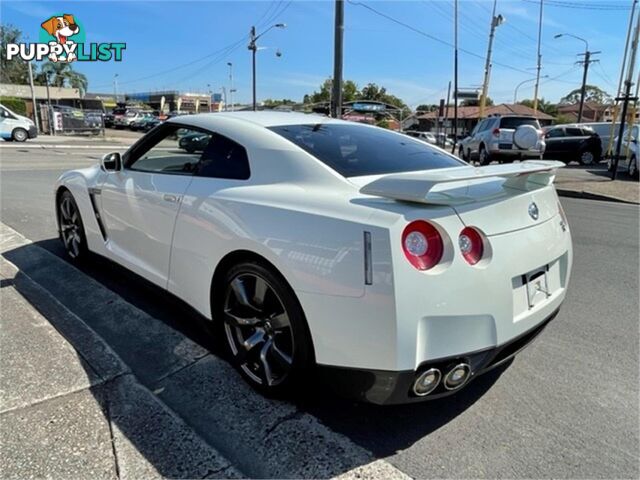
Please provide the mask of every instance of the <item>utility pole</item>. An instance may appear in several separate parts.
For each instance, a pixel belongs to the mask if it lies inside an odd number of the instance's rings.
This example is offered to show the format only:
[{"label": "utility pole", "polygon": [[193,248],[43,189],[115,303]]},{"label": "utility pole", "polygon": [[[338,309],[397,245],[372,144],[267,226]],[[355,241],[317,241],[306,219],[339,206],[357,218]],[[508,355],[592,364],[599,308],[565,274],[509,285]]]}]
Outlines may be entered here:
[{"label": "utility pole", "polygon": [[35,93],[33,73],[31,61],[28,61],[28,67],[29,79],[31,94],[33,109],[33,115],[34,123],[36,127],[36,131],[39,131],[38,120],[37,106]]},{"label": "utility pole", "polygon": [[455,153],[455,151],[457,140],[458,107],[458,0],[454,0],[454,121],[453,132],[454,136],[453,140],[452,153]]},{"label": "utility pole", "polygon": [[252,52],[252,110],[255,111],[257,110],[256,99],[256,54],[257,50],[256,39],[256,30],[255,26],[252,26],[250,32],[250,42],[248,47]]},{"label": "utility pole", "polygon": [[114,90],[114,96],[116,105],[117,107],[118,101],[118,86],[117,82],[118,74],[114,74],[113,86]]},{"label": "utility pole", "polygon": [[446,102],[445,108],[444,123],[444,128],[445,138],[443,142],[442,147],[443,149],[446,148],[446,138],[447,126],[446,126],[449,121],[449,107],[450,101],[451,85],[451,81],[449,81],[448,84]]},{"label": "utility pole", "polygon": [[340,118],[342,114],[342,94],[343,72],[343,47],[344,25],[344,0],[336,0],[335,5],[334,47],[334,69],[332,89],[331,116],[334,118]]},{"label": "utility pole", "polygon": [[584,63],[583,77],[581,89],[581,93],[579,109],[578,118],[577,120],[580,124],[582,121],[583,113],[586,91],[587,79],[589,64],[599,61],[597,60],[591,60],[591,56],[597,54],[601,53],[600,51],[592,52],[587,49],[584,54],[579,55],[584,55],[584,60],[577,63]]},{"label": "utility pole", "polygon": [[540,0],[539,19],[538,31],[537,48],[537,70],[535,86],[534,91],[534,96],[533,105],[534,115],[538,114],[537,113],[538,105],[538,97],[540,78],[542,56],[541,53],[541,40],[542,32],[543,10],[543,0]]},{"label": "utility pole", "polygon": [[490,77],[492,46],[496,27],[500,25],[504,22],[504,17],[501,15],[496,16],[496,12],[497,0],[494,0],[493,5],[489,40],[484,73],[484,77],[479,109],[479,118],[483,118],[486,102]]},{"label": "utility pole", "polygon": [[624,131],[627,113],[629,101],[637,101],[637,97],[632,99],[631,94],[631,88],[633,84],[632,80],[633,78],[640,34],[640,16],[638,16],[637,22],[631,47],[629,62],[625,84],[624,93],[625,94],[615,99],[623,102],[620,126],[617,140],[616,153],[614,159],[611,179],[615,180],[617,172],[621,151]]},{"label": "utility pole", "polygon": [[51,102],[49,85],[50,81],[50,74],[46,72],[45,77],[47,94],[48,112],[49,133],[55,137],[55,129],[53,123],[53,114]]}]

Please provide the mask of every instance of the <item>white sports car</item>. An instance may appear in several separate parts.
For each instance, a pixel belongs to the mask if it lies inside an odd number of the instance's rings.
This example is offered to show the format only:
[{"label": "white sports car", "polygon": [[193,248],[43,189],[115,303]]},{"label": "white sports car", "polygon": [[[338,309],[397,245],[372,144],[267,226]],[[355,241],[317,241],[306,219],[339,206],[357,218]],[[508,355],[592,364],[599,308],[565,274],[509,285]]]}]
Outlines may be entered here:
[{"label": "white sports car", "polygon": [[[79,260],[90,251],[109,258],[181,298],[218,326],[241,373],[251,385],[268,393],[279,393],[308,376],[311,367],[331,376],[331,384],[340,391],[381,405],[435,398],[455,392],[479,374],[507,360],[529,343],[558,312],[568,285],[572,261],[570,230],[552,184],[559,162],[538,161],[474,168],[435,146],[384,129],[312,115],[284,112],[237,112],[176,117],[153,129],[124,153],[105,154],[99,166],[65,172],[54,187],[60,236],[70,257]],[[179,148],[179,140],[193,134],[209,136],[191,153]]]}]

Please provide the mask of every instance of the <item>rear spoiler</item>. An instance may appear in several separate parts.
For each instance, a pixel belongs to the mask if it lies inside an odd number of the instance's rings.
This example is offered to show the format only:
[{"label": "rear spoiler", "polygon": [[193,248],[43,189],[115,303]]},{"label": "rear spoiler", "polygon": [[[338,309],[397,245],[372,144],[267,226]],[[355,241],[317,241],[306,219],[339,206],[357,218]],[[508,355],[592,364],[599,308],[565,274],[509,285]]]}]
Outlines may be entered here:
[{"label": "rear spoiler", "polygon": [[360,193],[399,200],[421,203],[446,205],[464,203],[477,200],[478,194],[465,194],[473,184],[480,184],[479,180],[504,178],[503,188],[527,191],[543,188],[553,183],[556,170],[565,166],[564,162],[552,161],[525,161],[519,163],[478,167],[470,166],[386,175],[365,185],[360,189]]}]

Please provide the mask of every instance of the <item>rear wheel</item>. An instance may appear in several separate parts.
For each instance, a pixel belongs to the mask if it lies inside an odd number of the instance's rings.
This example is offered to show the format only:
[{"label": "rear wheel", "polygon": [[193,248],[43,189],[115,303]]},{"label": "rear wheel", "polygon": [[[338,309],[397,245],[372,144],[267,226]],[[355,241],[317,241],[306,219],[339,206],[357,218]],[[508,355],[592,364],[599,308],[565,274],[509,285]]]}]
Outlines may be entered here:
[{"label": "rear wheel", "polygon": [[59,197],[57,208],[58,208],[58,213],[60,236],[68,256],[74,261],[80,261],[84,260],[88,252],[86,237],[79,209],[71,193],[65,190]]},{"label": "rear wheel", "polygon": [[284,392],[299,380],[303,371],[310,366],[312,357],[310,337],[302,309],[292,290],[280,276],[265,266],[256,262],[246,262],[233,267],[227,272],[223,285],[227,285],[221,310],[226,341],[235,365],[247,381],[255,388],[267,394],[279,394]]},{"label": "rear wheel", "polygon": [[482,165],[488,165],[491,161],[490,155],[489,154],[484,146],[485,145],[481,145],[479,151],[479,164]]},{"label": "rear wheel", "polygon": [[593,151],[589,150],[583,150],[580,154],[579,158],[578,160],[581,165],[588,166],[596,164],[597,162],[596,154]]},{"label": "rear wheel", "polygon": [[21,128],[17,128],[13,130],[12,135],[12,139],[18,142],[25,142],[28,138],[28,133],[25,129]]},{"label": "rear wheel", "polygon": [[630,158],[628,169],[628,174],[633,178],[638,180],[639,176],[638,164],[636,156],[635,155]]}]

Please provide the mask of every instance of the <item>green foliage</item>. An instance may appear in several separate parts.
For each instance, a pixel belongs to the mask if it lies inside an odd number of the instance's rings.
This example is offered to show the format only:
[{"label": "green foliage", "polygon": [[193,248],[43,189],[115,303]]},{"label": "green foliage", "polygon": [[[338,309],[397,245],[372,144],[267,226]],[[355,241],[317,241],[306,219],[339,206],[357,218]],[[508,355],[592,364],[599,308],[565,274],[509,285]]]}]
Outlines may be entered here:
[{"label": "green foliage", "polygon": [[560,114],[556,116],[554,120],[554,124],[559,124],[559,125],[563,124],[572,123],[573,121],[573,117],[568,116],[564,114]]},{"label": "green foliage", "polygon": [[[585,101],[598,103],[599,104],[604,104],[612,102],[612,97],[605,91],[594,85],[586,85],[585,92]],[[581,94],[581,88],[576,88],[560,99],[560,104],[572,104],[579,103]]]},{"label": "green foliage", "polygon": [[421,104],[416,107],[416,112],[425,113],[429,112],[438,111],[439,107],[439,105],[433,104]]},{"label": "green foliage", "polygon": [[[466,99],[462,101],[460,105],[463,106],[478,106],[480,105],[480,101],[479,97],[476,101],[476,99]],[[494,105],[494,101],[489,97],[487,97],[485,104],[485,106],[492,106]]]},{"label": "green foliage", "polygon": [[21,40],[22,32],[17,28],[11,25],[0,25],[0,83],[21,84],[26,84],[29,82],[28,75],[28,64],[24,61],[18,58],[14,58],[11,60],[6,60],[6,44],[11,43],[19,43]]},{"label": "green foliage", "polygon": [[376,121],[376,126],[383,128],[389,129],[390,127],[390,125],[387,119],[383,119],[377,122]]},{"label": "green foliage", "polygon": [[[542,98],[538,100],[538,111],[545,113],[552,116],[556,116],[558,112],[557,110],[557,106],[554,104],[545,100],[546,99]],[[517,102],[522,105],[528,106],[529,108],[533,108],[533,100],[529,99],[527,99]]]},{"label": "green foliage", "polygon": [[9,109],[17,114],[22,115],[26,115],[26,105],[24,100],[18,98],[12,97],[0,97],[0,103]]},{"label": "green foliage", "polygon": [[294,105],[297,103],[296,102],[290,99],[268,99],[263,102],[264,106],[268,108],[273,108],[284,105]]},{"label": "green foliage", "polygon": [[[331,98],[333,81],[329,78],[324,81],[320,87],[319,91],[315,91],[309,95],[305,95],[303,99],[303,103],[312,103],[329,102]],[[343,102],[355,101],[358,98],[359,92],[357,85],[351,80],[347,80],[343,82],[342,89]]]},{"label": "green foliage", "polygon": [[80,90],[81,95],[87,92],[88,81],[85,75],[75,71],[70,63],[62,62],[53,62],[47,61],[41,68],[40,72],[36,76],[36,83],[43,85],[46,84],[46,79],[47,75],[51,86],[64,87],[76,88]]}]

